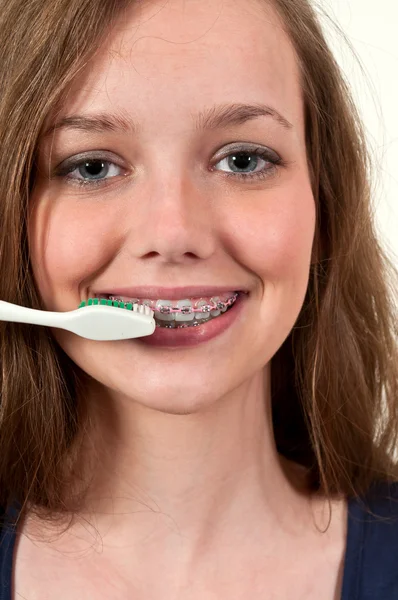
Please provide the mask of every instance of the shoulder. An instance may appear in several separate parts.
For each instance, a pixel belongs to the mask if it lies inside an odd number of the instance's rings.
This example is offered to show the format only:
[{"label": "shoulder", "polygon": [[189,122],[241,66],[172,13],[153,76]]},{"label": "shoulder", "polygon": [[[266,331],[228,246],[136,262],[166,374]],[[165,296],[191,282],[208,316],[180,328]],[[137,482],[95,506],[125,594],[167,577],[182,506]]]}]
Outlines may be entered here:
[{"label": "shoulder", "polygon": [[18,519],[20,508],[20,504],[14,501],[11,505],[6,508],[0,506],[0,554],[4,551],[4,547],[14,538],[15,538]]},{"label": "shoulder", "polygon": [[0,583],[1,587],[0,594],[0,598],[11,598],[12,573],[13,569],[13,556],[16,537],[17,518],[19,510],[19,503],[14,503],[4,510],[4,507],[0,507]]},{"label": "shoulder", "polygon": [[398,527],[398,481],[393,482],[389,481],[379,481],[373,483],[365,495],[352,500],[352,504],[356,504],[363,512],[367,523],[372,523],[376,522],[380,524],[396,524]]},{"label": "shoulder", "polygon": [[365,495],[351,500],[348,509],[348,517],[351,521],[351,529],[356,531],[361,541],[361,545],[363,552],[371,555],[375,554],[375,560],[383,554],[389,554],[392,549],[396,550],[397,566],[398,568],[398,482],[381,481],[373,483]]},{"label": "shoulder", "polygon": [[345,573],[345,587],[343,599],[358,600],[398,600],[398,482],[374,482],[365,495],[350,500],[348,506],[348,528]]}]

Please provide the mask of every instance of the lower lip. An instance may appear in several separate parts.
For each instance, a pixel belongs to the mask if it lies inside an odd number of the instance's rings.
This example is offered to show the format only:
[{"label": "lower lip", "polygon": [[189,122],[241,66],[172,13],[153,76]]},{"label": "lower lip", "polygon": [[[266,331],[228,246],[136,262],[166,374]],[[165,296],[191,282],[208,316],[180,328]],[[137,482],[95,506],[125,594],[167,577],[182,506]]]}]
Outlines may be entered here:
[{"label": "lower lip", "polygon": [[230,309],[216,318],[212,319],[205,323],[198,326],[178,329],[171,329],[159,327],[155,329],[154,333],[149,336],[135,339],[134,342],[148,346],[169,347],[183,347],[196,346],[220,335],[234,323],[240,315],[248,295],[249,294],[239,294],[238,298]]}]

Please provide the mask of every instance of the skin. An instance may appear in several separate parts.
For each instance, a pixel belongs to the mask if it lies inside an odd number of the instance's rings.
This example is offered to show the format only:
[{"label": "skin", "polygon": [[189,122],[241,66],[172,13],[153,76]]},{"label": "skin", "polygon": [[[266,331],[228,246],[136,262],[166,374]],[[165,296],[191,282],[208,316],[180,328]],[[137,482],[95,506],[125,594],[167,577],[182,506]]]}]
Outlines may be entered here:
[{"label": "skin", "polygon": [[[90,132],[59,130],[39,144],[39,174],[33,194],[29,239],[35,279],[47,309],[72,310],[94,289],[133,285],[226,285],[251,291],[243,313],[233,326],[217,338],[189,349],[146,348],[136,341],[98,343],[54,330],[61,348],[93,379],[88,396],[92,428],[87,434],[81,464],[93,466],[84,513],[101,536],[101,553],[94,550],[93,531],[77,523],[51,545],[22,536],[17,557],[16,584],[22,592],[39,588],[42,574],[49,590],[48,564],[52,564],[54,589],[70,575],[97,598],[116,597],[114,587],[108,589],[110,575],[117,573],[118,598],[139,589],[152,598],[177,597],[188,598],[241,597],[266,590],[276,598],[288,597],[294,582],[297,597],[336,598],[345,534],[345,503],[336,500],[328,532],[319,533],[329,523],[323,502],[294,483],[301,469],[279,457],[276,451],[270,415],[270,361],[293,328],[303,303],[308,281],[315,230],[315,207],[306,159],[303,103],[294,51],[273,10],[259,2],[208,0],[141,2],[120,18],[107,43],[74,83],[58,116],[120,111],[140,124],[136,132]],[[192,115],[214,105],[229,102],[264,103],[277,109],[293,126],[288,130],[268,116],[218,130],[198,131],[192,124]],[[270,148],[287,162],[260,180],[233,179],[228,161],[229,146],[237,142]],[[61,177],[50,177],[68,157],[103,150],[114,164],[107,185],[84,189]],[[24,526],[29,535],[41,537],[44,527],[32,517]],[[83,552],[85,559],[65,559],[65,552]],[[60,599],[76,597],[70,585]],[[258,169],[270,167],[260,159]]]}]

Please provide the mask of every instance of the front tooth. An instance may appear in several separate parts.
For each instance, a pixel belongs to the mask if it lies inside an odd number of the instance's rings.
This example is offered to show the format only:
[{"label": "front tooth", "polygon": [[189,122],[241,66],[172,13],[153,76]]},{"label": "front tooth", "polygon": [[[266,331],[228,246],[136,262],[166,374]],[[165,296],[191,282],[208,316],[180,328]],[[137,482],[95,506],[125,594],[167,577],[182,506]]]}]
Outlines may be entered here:
[{"label": "front tooth", "polygon": [[[203,313],[201,312],[196,312],[195,315],[195,319],[198,320],[208,320],[210,317],[210,312]],[[199,300],[196,304],[196,308],[200,308],[204,306],[208,305],[208,303],[207,301],[203,299],[204,300]]]},{"label": "front tooth", "polygon": [[[215,309],[210,312],[211,316],[214,317],[219,316],[221,313],[220,309]],[[212,297],[210,302],[216,305],[217,305],[218,302],[220,302],[220,298],[218,297]]]},{"label": "front tooth", "polygon": [[171,307],[173,306],[171,301],[165,300],[159,300],[156,302],[154,315],[158,320],[167,321],[174,321],[174,313],[166,314],[162,313],[159,311],[160,307],[165,306],[163,307],[167,306]]},{"label": "front tooth", "polygon": [[[192,312],[187,314],[181,313],[174,313],[174,316],[175,320],[179,322],[184,321],[190,321],[194,320],[195,315],[194,312]],[[190,300],[186,299],[185,300],[181,300],[176,303],[177,308],[188,307],[194,308],[193,307],[192,303]]]}]

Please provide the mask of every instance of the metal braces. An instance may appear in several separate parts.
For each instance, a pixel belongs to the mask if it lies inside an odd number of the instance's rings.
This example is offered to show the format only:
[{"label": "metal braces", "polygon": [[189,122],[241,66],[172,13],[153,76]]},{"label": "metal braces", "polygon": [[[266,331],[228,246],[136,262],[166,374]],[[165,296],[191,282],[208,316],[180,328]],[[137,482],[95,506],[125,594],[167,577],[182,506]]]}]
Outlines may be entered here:
[{"label": "metal braces", "polygon": [[[158,309],[154,309],[148,301],[140,302],[131,302],[134,304],[142,304],[150,306],[153,311],[165,314],[180,313],[178,314],[188,315],[194,313],[209,313],[214,310],[221,310],[230,306],[237,300],[238,294],[236,293],[230,298],[226,302],[220,301],[216,303],[207,304],[201,307],[196,308],[189,306],[178,307],[162,306]],[[116,301],[121,301],[120,299],[112,296],[110,296],[110,299]]]}]

